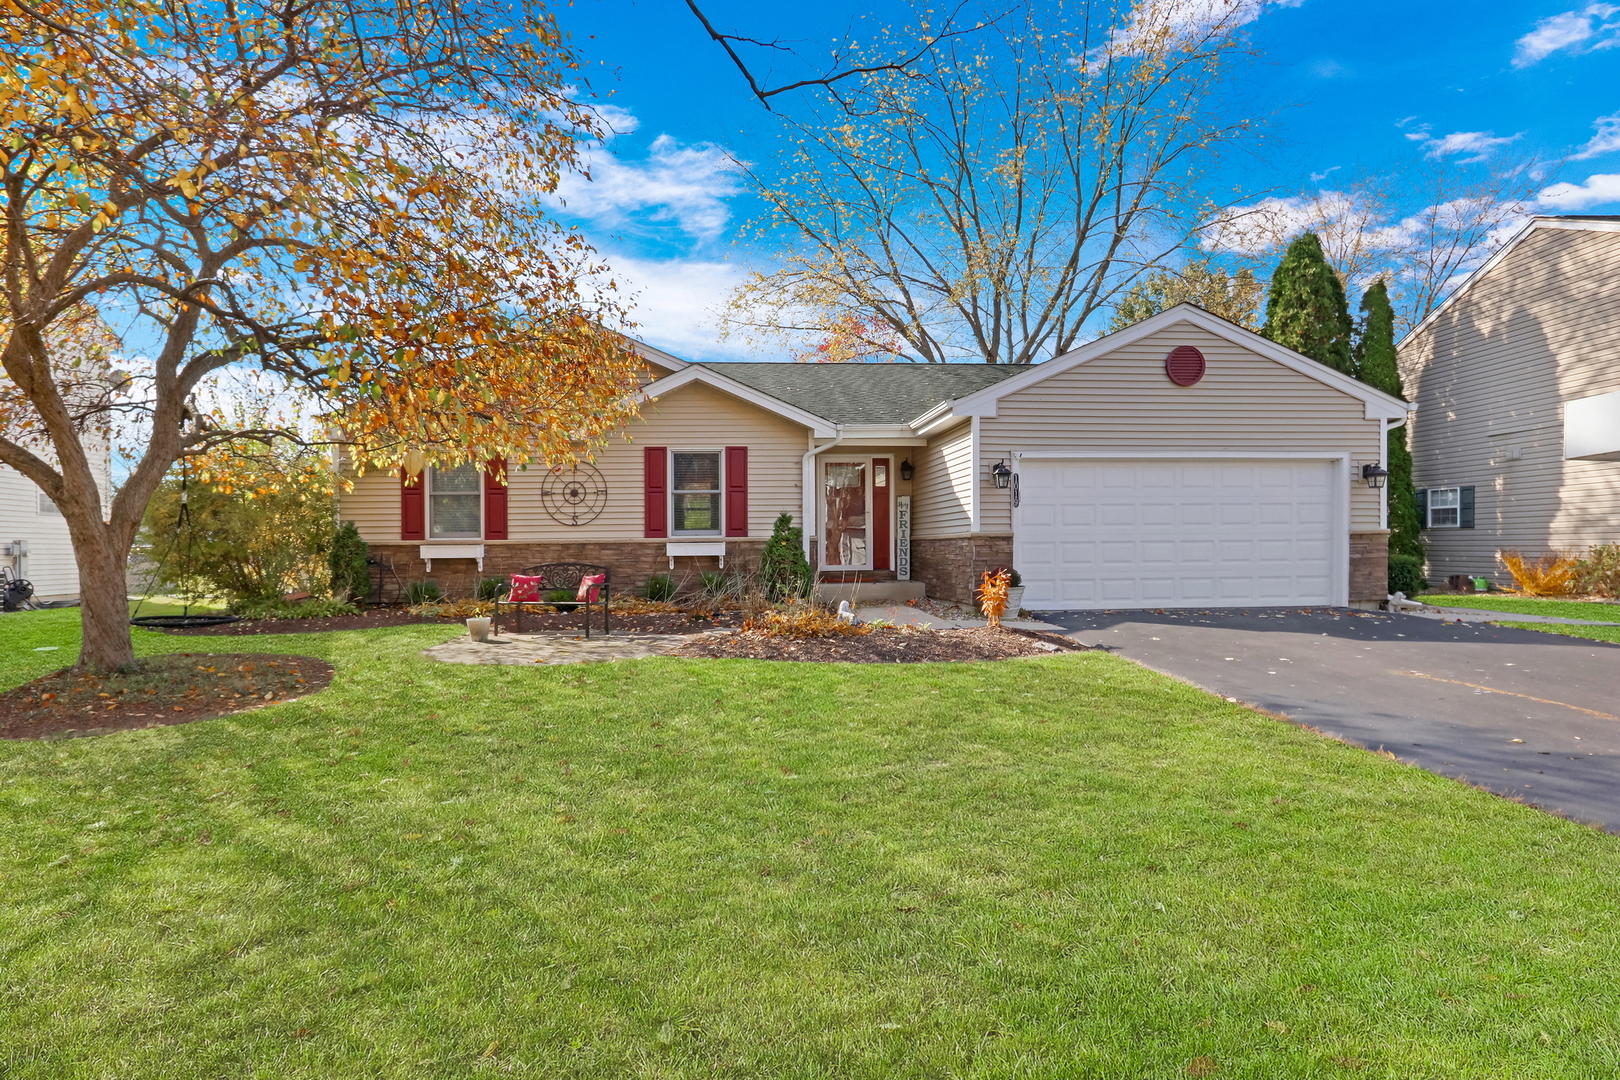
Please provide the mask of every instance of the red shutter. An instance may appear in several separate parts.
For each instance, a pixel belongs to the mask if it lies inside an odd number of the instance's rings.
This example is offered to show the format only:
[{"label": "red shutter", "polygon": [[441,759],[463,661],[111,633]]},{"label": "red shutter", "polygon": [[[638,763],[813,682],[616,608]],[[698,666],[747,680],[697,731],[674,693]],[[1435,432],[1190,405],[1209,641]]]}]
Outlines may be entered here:
[{"label": "red shutter", "polygon": [[748,451],[746,445],[725,448],[725,536],[748,537],[748,490],[747,463]]},{"label": "red shutter", "polygon": [[[872,462],[874,474],[872,517],[872,565],[875,570],[891,569],[891,555],[890,522],[891,510],[889,476],[890,458],[874,458]],[[884,481],[881,485],[875,482],[878,468],[883,470]]]},{"label": "red shutter", "polygon": [[493,458],[488,461],[483,475],[484,505],[484,539],[503,540],[508,539],[508,485],[505,470],[506,463],[504,458]]},{"label": "red shutter", "polygon": [[667,447],[645,447],[644,452],[644,536],[650,538],[668,537],[668,460]]},{"label": "red shutter", "polygon": [[425,540],[425,471],[415,477],[413,482],[407,483],[410,478],[405,469],[400,469],[401,540]]}]

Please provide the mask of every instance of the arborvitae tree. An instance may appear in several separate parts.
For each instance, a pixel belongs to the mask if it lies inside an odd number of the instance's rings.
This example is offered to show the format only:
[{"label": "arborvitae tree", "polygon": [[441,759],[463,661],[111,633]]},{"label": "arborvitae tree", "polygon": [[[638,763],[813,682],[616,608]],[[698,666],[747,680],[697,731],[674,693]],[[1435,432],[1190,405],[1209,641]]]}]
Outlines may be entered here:
[{"label": "arborvitae tree", "polygon": [[1352,352],[1352,327],[1344,288],[1325,258],[1318,236],[1307,231],[1291,243],[1273,275],[1267,299],[1266,321],[1260,332],[1263,336],[1346,374],[1355,374]]},{"label": "arborvitae tree", "polygon": [[802,529],[793,525],[793,515],[784,511],[775,521],[772,535],[761,556],[760,576],[769,594],[776,599],[807,596],[813,584],[814,576],[804,553]]},{"label": "arborvitae tree", "polygon": [[1244,267],[1233,274],[1211,265],[1207,257],[1190,261],[1179,271],[1160,270],[1152,272],[1132,287],[1115,307],[1109,332],[1118,331],[1184,302],[1191,303],[1232,322],[1250,329],[1256,329],[1256,316],[1262,289],[1251,271]]},{"label": "arborvitae tree", "polygon": [[[1394,315],[1385,283],[1381,279],[1366,290],[1361,300],[1362,322],[1356,348],[1356,368],[1360,379],[1372,387],[1404,399],[1404,391],[1398,367],[1394,336]],[[1425,556],[1412,476],[1412,458],[1407,445],[1408,425],[1389,431],[1386,460],[1391,555]]]},{"label": "arborvitae tree", "polygon": [[334,535],[328,557],[332,595],[338,601],[362,600],[368,595],[370,587],[370,575],[368,563],[368,547],[353,521],[344,521]]}]

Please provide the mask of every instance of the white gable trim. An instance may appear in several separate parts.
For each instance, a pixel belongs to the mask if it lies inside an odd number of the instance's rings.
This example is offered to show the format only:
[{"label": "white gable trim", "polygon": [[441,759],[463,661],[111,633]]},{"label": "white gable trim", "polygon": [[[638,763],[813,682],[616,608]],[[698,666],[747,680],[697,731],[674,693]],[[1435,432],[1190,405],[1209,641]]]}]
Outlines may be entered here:
[{"label": "white gable trim", "polygon": [[651,400],[696,382],[704,383],[715,389],[810,429],[814,436],[820,438],[834,438],[839,432],[838,425],[717,373],[708,368],[696,365],[688,365],[679,372],[648,384],[641,389],[641,400]]},{"label": "white gable trim", "polygon": [[954,416],[996,416],[999,399],[1035,385],[1051,377],[1180,324],[1190,324],[1283,365],[1365,403],[1365,419],[1403,419],[1413,406],[1193,305],[1184,303],[1049,361],[1031,366],[1027,371],[951,403]]},{"label": "white gable trim", "polygon": [[1469,290],[1472,285],[1486,276],[1522,242],[1539,229],[1578,231],[1609,232],[1620,231],[1620,221],[1587,221],[1555,216],[1539,216],[1531,219],[1483,264],[1469,275],[1459,286],[1403,337],[1397,346],[1398,351],[1403,348]]},{"label": "white gable trim", "polygon": [[690,366],[689,362],[680,359],[637,339],[630,338],[632,349],[645,360],[654,365],[673,373],[681,371]]}]

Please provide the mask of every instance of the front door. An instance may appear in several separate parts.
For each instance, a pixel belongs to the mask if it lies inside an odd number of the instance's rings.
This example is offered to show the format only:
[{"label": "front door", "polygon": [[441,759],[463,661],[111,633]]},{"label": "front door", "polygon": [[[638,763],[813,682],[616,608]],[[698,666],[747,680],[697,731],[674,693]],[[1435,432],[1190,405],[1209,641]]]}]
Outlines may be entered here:
[{"label": "front door", "polygon": [[823,465],[823,534],[821,564],[824,569],[872,569],[872,543],[870,513],[871,499],[871,472],[870,459],[827,460]]}]

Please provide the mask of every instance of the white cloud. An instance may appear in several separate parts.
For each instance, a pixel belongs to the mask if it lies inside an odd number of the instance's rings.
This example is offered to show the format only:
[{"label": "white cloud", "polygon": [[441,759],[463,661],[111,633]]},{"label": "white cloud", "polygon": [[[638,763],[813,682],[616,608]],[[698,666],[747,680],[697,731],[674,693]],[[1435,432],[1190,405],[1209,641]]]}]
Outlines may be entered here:
[{"label": "white cloud", "polygon": [[707,142],[684,147],[668,134],[659,136],[650,144],[648,155],[642,162],[620,159],[607,145],[588,145],[583,154],[589,175],[573,174],[565,176],[554,199],[571,214],[585,217],[601,227],[622,228],[638,220],[675,224],[690,237],[704,241],[717,238],[727,227],[732,214],[726,200],[742,191],[739,165],[725,149]]},{"label": "white cloud", "polygon": [[[1491,132],[1454,132],[1438,138],[1426,138],[1427,157],[1434,158],[1465,153],[1476,155],[1462,160],[1466,163],[1481,161],[1495,149],[1519,139],[1522,133],[1504,137],[1495,137]],[[1408,138],[1414,138],[1413,134],[1408,134]]]},{"label": "white cloud", "polygon": [[1620,149],[1620,112],[1611,115],[1597,118],[1593,123],[1596,133],[1574,156],[1574,160],[1583,160],[1603,155]]},{"label": "white cloud", "polygon": [[1517,40],[1513,65],[1520,68],[1532,65],[1551,54],[1566,48],[1579,53],[1611,47],[1620,42],[1620,21],[1613,21],[1612,17],[1620,13],[1620,7],[1602,3],[1592,3],[1582,9],[1569,11],[1540,20],[1531,32]]},{"label": "white cloud", "polygon": [[1584,183],[1560,182],[1543,189],[1536,197],[1537,204],[1545,209],[1568,212],[1577,211],[1604,204],[1620,202],[1620,174],[1596,174],[1588,177]]},{"label": "white cloud", "polygon": [[1342,166],[1335,165],[1319,173],[1311,173],[1310,177],[1313,182],[1319,182],[1325,179],[1334,171],[1341,169]]},{"label": "white cloud", "polygon": [[749,268],[732,262],[680,259],[657,260],[610,254],[606,258],[624,292],[631,295],[635,306],[630,315],[639,325],[634,335],[685,360],[785,360],[785,355],[767,354],[735,340],[719,343],[720,312],[747,275]]},{"label": "white cloud", "polygon": [[1108,44],[1091,51],[1087,58],[1090,64],[1096,64],[1107,56],[1122,57],[1196,44],[1219,30],[1230,30],[1258,19],[1268,7],[1297,7],[1305,0],[1136,0],[1125,23],[1113,31]]}]

